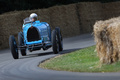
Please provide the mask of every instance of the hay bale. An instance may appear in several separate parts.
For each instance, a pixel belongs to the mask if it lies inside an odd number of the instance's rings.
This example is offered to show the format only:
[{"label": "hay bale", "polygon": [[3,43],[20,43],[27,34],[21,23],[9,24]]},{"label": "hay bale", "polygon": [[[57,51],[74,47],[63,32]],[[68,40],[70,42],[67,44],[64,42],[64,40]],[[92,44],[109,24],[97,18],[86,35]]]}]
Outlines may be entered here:
[{"label": "hay bale", "polygon": [[120,3],[120,2],[113,2],[109,3],[103,3],[102,6],[102,11],[101,11],[104,15],[103,14],[104,17],[102,18],[107,19],[112,17],[116,17],[119,16],[120,12],[120,5],[119,7]]},{"label": "hay bale", "polygon": [[69,5],[57,6],[49,8],[50,20],[50,25],[51,25],[53,29],[58,26],[59,28],[60,26],[63,36],[64,37],[73,36],[81,34],[80,33],[79,27],[80,29],[78,17],[76,14],[76,5],[75,4],[71,4]]},{"label": "hay bale", "polygon": [[114,18],[104,21],[99,21],[95,23],[94,28],[94,33],[96,45],[96,49],[99,57],[100,58],[100,62],[103,63],[109,64],[117,61],[120,59],[120,17],[116,18]]},{"label": "hay bale", "polygon": [[103,5],[99,2],[82,2],[75,5],[79,6],[78,7],[79,14],[80,16],[81,26],[83,33],[86,33],[94,31],[93,30],[93,26],[97,19],[98,20],[103,19],[102,16],[102,11],[101,13],[102,7],[101,5]]}]

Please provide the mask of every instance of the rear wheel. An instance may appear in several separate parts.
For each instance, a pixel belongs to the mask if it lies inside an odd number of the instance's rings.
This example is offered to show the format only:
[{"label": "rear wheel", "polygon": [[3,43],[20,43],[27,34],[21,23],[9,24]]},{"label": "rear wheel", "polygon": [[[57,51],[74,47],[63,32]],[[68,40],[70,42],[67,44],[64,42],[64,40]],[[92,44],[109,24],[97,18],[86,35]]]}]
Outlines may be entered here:
[{"label": "rear wheel", "polygon": [[59,50],[62,51],[63,51],[63,41],[61,32],[59,27],[56,27],[55,29],[57,32],[58,39],[59,45]]},{"label": "rear wheel", "polygon": [[[22,32],[19,32],[18,35],[18,44],[19,46],[23,46],[24,44],[23,36]],[[20,51],[22,55],[22,56],[26,56],[26,49],[21,49],[20,47]]]},{"label": "rear wheel", "polygon": [[52,47],[54,54],[57,54],[59,51],[59,47],[58,38],[56,30],[53,30],[52,33]]},{"label": "rear wheel", "polygon": [[19,57],[17,46],[15,39],[13,35],[12,34],[9,38],[9,45],[12,55],[14,59],[18,59]]}]

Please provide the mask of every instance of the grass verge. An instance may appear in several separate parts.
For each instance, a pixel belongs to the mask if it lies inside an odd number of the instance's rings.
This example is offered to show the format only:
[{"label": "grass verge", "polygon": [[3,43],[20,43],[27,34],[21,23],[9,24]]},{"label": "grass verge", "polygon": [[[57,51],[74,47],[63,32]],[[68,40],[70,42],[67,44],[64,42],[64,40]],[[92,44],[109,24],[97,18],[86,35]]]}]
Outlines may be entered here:
[{"label": "grass verge", "polygon": [[49,60],[47,60],[39,65],[39,67],[47,69],[49,69],[61,71],[65,71],[78,72],[119,72],[120,70],[120,61],[112,64],[105,64],[101,65],[99,61],[99,57],[98,59],[97,54],[94,50],[95,50],[95,46],[92,46],[87,48],[79,50],[78,50],[74,52],[68,53],[70,54],[65,54],[57,56]]}]

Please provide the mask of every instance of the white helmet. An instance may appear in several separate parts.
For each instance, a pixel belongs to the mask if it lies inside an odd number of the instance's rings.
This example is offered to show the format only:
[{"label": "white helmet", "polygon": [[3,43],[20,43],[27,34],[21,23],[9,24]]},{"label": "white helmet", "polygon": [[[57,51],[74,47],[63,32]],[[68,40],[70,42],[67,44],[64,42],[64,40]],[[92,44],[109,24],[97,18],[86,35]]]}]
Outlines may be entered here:
[{"label": "white helmet", "polygon": [[35,13],[30,14],[30,17],[29,17],[31,21],[34,17],[37,21],[38,18],[38,15]]}]

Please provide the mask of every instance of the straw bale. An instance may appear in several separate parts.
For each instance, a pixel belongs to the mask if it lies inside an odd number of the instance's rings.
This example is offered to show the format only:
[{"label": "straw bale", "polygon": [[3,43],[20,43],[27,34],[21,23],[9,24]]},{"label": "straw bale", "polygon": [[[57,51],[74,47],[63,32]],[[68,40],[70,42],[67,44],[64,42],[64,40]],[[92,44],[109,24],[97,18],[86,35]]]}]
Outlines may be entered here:
[{"label": "straw bale", "polygon": [[114,18],[104,21],[99,21],[95,23],[94,28],[94,33],[96,45],[96,49],[99,57],[100,58],[100,62],[103,63],[109,64],[117,61],[120,59],[120,17],[116,18]]},{"label": "straw bale", "polygon": [[78,18],[79,17],[75,14],[77,14],[76,11],[76,5],[75,4],[71,4],[69,5],[65,6],[67,5],[60,6],[52,7],[49,9],[50,17],[50,24],[52,27],[53,28],[58,27],[56,26],[60,27],[64,37],[67,36],[71,35],[69,36],[79,35],[80,34],[79,27],[80,29]]},{"label": "straw bale", "polygon": [[80,17],[81,25],[83,33],[93,32],[91,31],[93,31],[93,27],[92,27],[97,20],[103,19],[102,16],[101,9],[102,11],[102,4],[99,2],[84,2],[76,4],[78,5],[79,9],[78,9]]}]

